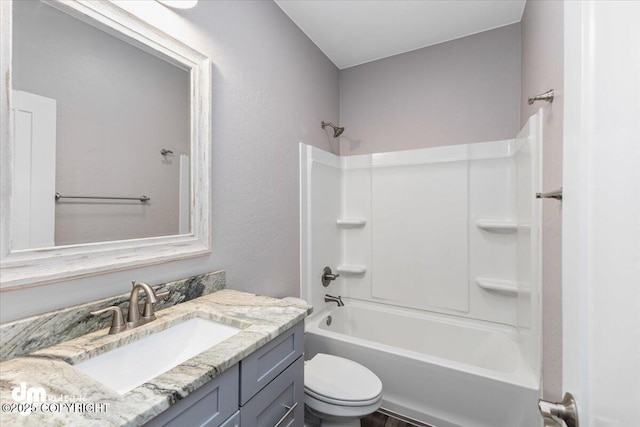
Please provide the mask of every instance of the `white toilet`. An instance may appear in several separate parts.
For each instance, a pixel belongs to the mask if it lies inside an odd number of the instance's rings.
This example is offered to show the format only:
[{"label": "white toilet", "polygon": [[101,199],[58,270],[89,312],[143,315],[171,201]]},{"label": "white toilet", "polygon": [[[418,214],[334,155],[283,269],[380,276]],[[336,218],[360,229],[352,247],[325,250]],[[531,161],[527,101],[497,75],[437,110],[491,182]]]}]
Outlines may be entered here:
[{"label": "white toilet", "polygon": [[[320,427],[360,427],[360,418],[376,411],[380,407],[382,400],[382,384],[379,378],[367,368],[351,360],[327,354],[319,353],[310,360],[305,362],[304,371],[304,401],[307,411],[312,415],[320,419]],[[311,425],[312,421],[306,424]]]}]

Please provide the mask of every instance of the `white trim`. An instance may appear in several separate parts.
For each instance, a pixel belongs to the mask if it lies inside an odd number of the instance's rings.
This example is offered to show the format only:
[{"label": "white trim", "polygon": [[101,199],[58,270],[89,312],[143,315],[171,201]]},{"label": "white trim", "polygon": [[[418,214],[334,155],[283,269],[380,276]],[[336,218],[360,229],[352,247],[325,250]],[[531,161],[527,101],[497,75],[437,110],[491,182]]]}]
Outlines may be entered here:
[{"label": "white trim", "polygon": [[563,203],[562,243],[563,389],[576,397],[581,426],[623,426],[640,425],[640,414],[635,403],[640,401],[640,366],[637,361],[640,348],[640,263],[640,154],[638,150],[640,81],[637,74],[640,61],[640,30],[637,25],[640,4],[636,2],[609,2],[586,1],[564,3],[564,60]]},{"label": "white trim", "polygon": [[300,185],[299,192],[300,230],[300,297],[309,301],[311,295],[307,293],[307,286],[312,282],[311,267],[312,260],[311,256],[312,252],[311,229],[310,231],[311,217],[311,204],[310,199],[311,189],[310,170],[312,161],[312,147],[301,142],[299,144],[299,177]]},{"label": "white trim", "polygon": [[1,41],[0,46],[0,69],[2,77],[0,96],[1,159],[0,170],[1,201],[0,206],[1,221],[0,226],[0,290],[18,287],[26,287],[68,279],[100,274],[208,254],[211,250],[210,219],[210,177],[211,115],[210,63],[207,57],[112,3],[107,1],[65,0],[47,0],[48,3],[120,38],[189,71],[191,76],[191,219],[192,229],[190,234],[87,244],[19,251],[11,250],[11,238],[10,234],[13,157],[12,148],[12,131],[10,126],[11,96],[12,1],[4,0],[0,2]]},{"label": "white trim", "polygon": [[588,228],[589,218],[589,205],[588,201],[591,184],[589,174],[589,150],[585,145],[591,140],[588,123],[590,108],[584,103],[589,102],[588,95],[591,68],[583,62],[588,59],[588,52],[584,51],[589,47],[587,5],[580,2],[567,2],[564,7],[565,11],[565,78],[565,92],[563,138],[563,210],[562,233],[562,276],[563,358],[563,390],[572,392],[578,401],[579,419],[586,424],[589,418],[586,409],[590,403],[588,387],[588,334],[584,327],[588,322],[588,314],[585,309],[588,291],[590,236]]}]

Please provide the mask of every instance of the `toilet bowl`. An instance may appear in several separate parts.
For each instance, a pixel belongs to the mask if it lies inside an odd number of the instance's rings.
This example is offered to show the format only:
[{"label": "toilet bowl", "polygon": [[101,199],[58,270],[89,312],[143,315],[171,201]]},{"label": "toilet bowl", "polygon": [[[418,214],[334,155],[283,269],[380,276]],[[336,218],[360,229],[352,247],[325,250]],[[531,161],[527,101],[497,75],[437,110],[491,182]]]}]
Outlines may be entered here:
[{"label": "toilet bowl", "polygon": [[[310,360],[305,362],[304,373],[304,403],[308,413],[319,420],[320,427],[360,427],[360,418],[376,411],[380,407],[382,400],[382,384],[379,378],[367,368],[353,361],[328,354],[319,353]],[[317,423],[313,420],[307,420],[306,425],[312,425]]]}]

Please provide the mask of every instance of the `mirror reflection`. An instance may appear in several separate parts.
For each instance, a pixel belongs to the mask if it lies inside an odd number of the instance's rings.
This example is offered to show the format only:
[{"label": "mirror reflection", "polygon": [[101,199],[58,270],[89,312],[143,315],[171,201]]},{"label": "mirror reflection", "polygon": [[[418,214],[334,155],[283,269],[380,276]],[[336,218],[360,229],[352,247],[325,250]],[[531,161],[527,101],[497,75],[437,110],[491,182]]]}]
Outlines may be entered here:
[{"label": "mirror reflection", "polygon": [[26,249],[183,234],[190,233],[190,76],[187,70],[39,1],[15,1],[13,5],[13,91],[14,165],[12,249]]}]

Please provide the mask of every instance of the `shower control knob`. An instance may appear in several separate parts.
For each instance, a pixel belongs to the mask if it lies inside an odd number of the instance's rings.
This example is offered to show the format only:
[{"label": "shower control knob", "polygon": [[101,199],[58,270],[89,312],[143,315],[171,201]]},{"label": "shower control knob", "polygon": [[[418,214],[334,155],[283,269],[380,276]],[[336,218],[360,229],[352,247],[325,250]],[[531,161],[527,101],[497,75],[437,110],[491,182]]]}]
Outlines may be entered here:
[{"label": "shower control knob", "polygon": [[323,286],[326,287],[330,284],[331,281],[335,280],[341,275],[337,274],[333,274],[331,268],[327,266],[323,269],[322,282]]}]

